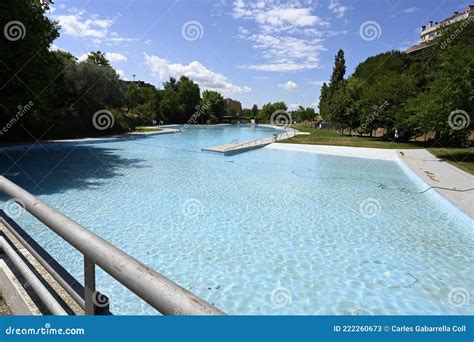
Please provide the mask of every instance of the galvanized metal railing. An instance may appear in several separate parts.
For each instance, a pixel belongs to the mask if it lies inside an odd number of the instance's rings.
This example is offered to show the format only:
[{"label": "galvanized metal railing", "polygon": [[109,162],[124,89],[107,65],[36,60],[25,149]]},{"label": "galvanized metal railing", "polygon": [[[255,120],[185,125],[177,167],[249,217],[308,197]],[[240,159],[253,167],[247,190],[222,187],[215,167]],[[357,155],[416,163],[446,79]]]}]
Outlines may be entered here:
[{"label": "galvanized metal railing", "polygon": [[[103,302],[108,299],[96,291],[95,276],[95,265],[99,266],[103,270],[161,313],[167,315],[223,315],[222,311],[208,303],[124,252],[56,210],[4,177],[0,175],[0,191],[20,204],[30,213],[76,249],[84,255],[84,298],[82,304],[79,299],[77,303],[84,307],[86,315],[100,314],[102,308],[108,304]],[[65,290],[72,295],[73,289],[66,286]],[[52,277],[57,277],[53,272]]]},{"label": "galvanized metal railing", "polygon": [[288,128],[284,129],[282,133],[276,134],[272,137],[265,137],[234,145],[225,149],[224,148],[224,152],[228,152],[246,148],[254,147],[259,145],[268,144],[286,139],[288,139],[297,135],[299,131],[292,129]]}]

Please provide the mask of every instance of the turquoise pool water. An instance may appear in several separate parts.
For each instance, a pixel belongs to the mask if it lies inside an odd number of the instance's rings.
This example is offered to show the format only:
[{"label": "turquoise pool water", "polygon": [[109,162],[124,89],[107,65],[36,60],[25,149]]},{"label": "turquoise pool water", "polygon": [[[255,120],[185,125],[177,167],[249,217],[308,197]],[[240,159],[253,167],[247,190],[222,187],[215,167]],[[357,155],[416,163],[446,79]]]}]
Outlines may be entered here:
[{"label": "turquoise pool water", "polygon": [[[474,235],[472,221],[461,215],[430,191],[420,194],[425,186],[407,174],[397,162],[342,157],[299,152],[261,149],[229,157],[199,151],[203,147],[248,140],[275,133],[271,128],[225,127],[189,128],[179,135],[158,135],[124,141],[37,145],[29,149],[2,149],[0,155],[0,171],[10,179],[133,256],[230,314],[473,314],[474,305],[471,293],[474,288]],[[42,245],[78,278],[82,280],[82,257],[27,213],[15,219]],[[111,311],[120,314],[148,314],[156,312],[104,273],[99,272],[97,289],[111,297]]]}]

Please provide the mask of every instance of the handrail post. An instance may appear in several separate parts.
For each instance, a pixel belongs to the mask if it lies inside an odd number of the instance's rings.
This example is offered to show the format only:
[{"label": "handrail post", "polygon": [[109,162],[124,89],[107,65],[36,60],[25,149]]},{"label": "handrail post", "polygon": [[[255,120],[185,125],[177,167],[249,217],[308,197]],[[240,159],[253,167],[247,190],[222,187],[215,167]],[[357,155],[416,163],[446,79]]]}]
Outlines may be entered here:
[{"label": "handrail post", "polygon": [[[163,314],[168,315],[224,315],[222,311],[198,297],[169,279],[140,262],[100,237],[59,212],[3,176],[0,176],[0,192],[4,193],[11,198],[21,200],[23,207],[30,213],[73,247],[84,255],[84,270],[85,286],[84,301],[88,303],[86,313],[101,313],[108,304],[108,298],[95,290],[95,264],[146,302]],[[91,303],[96,305],[93,311]]]},{"label": "handrail post", "polygon": [[95,289],[95,263],[88,257],[84,255],[84,289],[85,311],[85,315],[95,315],[96,312],[94,302],[94,298],[96,290]]},{"label": "handrail post", "polygon": [[108,297],[102,294],[96,290],[96,285],[95,262],[90,258],[84,255],[84,291],[85,311],[85,315],[99,315],[104,314],[109,312],[109,301]]}]

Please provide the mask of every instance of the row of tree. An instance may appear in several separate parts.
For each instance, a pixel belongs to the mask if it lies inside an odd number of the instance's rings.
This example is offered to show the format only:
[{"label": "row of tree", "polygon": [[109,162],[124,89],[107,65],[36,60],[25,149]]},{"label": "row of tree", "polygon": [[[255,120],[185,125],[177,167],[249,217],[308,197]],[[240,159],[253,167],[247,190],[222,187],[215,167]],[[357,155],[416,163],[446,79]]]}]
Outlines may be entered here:
[{"label": "row of tree", "polygon": [[452,26],[432,42],[429,48],[414,56],[398,51],[386,52],[370,58],[358,65],[351,77],[345,78],[346,67],[343,50],[337,52],[332,76],[328,84],[322,86],[320,98],[320,112],[324,119],[338,125],[342,131],[354,134],[371,134],[376,128],[384,128],[387,138],[406,139],[422,134],[434,133],[437,141],[444,144],[448,143],[460,145],[464,144],[472,126],[470,116],[474,111],[474,21],[470,20]]},{"label": "row of tree", "polygon": [[[91,52],[84,61],[80,61],[70,53],[51,49],[52,43],[59,35],[59,24],[45,15],[52,2],[47,0],[4,0],[0,5],[0,18],[2,23],[11,23],[16,26],[6,30],[1,37],[0,59],[2,66],[0,70],[0,78],[3,82],[0,95],[0,140],[6,141],[57,138],[79,137],[123,132],[133,129],[135,125],[157,122],[174,123],[210,123],[219,122],[226,115],[232,116],[236,114],[235,110],[225,108],[225,101],[222,95],[215,91],[208,90],[201,92],[199,86],[185,75],[179,79],[170,78],[160,89],[142,82],[128,82],[121,79],[104,54],[99,51]],[[255,104],[252,109],[244,110],[244,115],[259,119],[269,120],[273,112],[288,110],[284,102],[266,103],[260,110]],[[311,119],[314,115],[314,109],[301,107],[293,113],[293,119],[300,120]],[[98,124],[96,114],[105,111],[109,116],[105,126]]]},{"label": "row of tree", "polygon": [[[1,35],[0,60],[2,64],[0,71],[0,78],[3,82],[0,95],[0,140],[6,141],[87,136],[122,132],[133,129],[136,124],[148,124],[159,121],[170,123],[186,123],[193,117],[195,123],[216,122],[226,114],[224,98],[218,92],[206,90],[202,94],[198,85],[188,78],[183,76],[178,80],[171,78],[163,84],[163,90],[140,82],[128,82],[121,80],[103,53],[99,51],[91,52],[85,61],[80,61],[70,53],[51,49],[52,43],[59,35],[59,25],[45,15],[52,1],[20,0],[5,0],[0,5],[0,18],[2,23],[11,23],[16,25]],[[108,112],[111,124],[98,130],[95,115],[99,111]]]}]

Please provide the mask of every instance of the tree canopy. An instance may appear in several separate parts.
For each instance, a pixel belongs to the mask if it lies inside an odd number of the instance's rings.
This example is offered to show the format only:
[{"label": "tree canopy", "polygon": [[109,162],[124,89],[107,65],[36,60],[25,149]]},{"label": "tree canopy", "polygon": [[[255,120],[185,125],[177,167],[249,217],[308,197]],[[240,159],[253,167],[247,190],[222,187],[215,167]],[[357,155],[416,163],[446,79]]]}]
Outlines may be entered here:
[{"label": "tree canopy", "polygon": [[[445,144],[463,144],[472,126],[470,120],[474,107],[474,21],[466,20],[448,28],[430,44],[426,52],[418,56],[409,55],[399,51],[390,51],[376,55],[359,64],[352,75],[345,79],[344,74],[345,68],[343,54],[340,50],[335,58],[335,64],[329,84],[323,84],[320,97],[320,111],[325,120],[335,123],[342,129],[354,130],[359,133],[370,133],[377,128],[384,128],[388,138],[393,138],[396,129],[398,139],[407,139],[416,135],[436,131],[436,141]],[[458,121],[453,123],[454,117]]]}]

